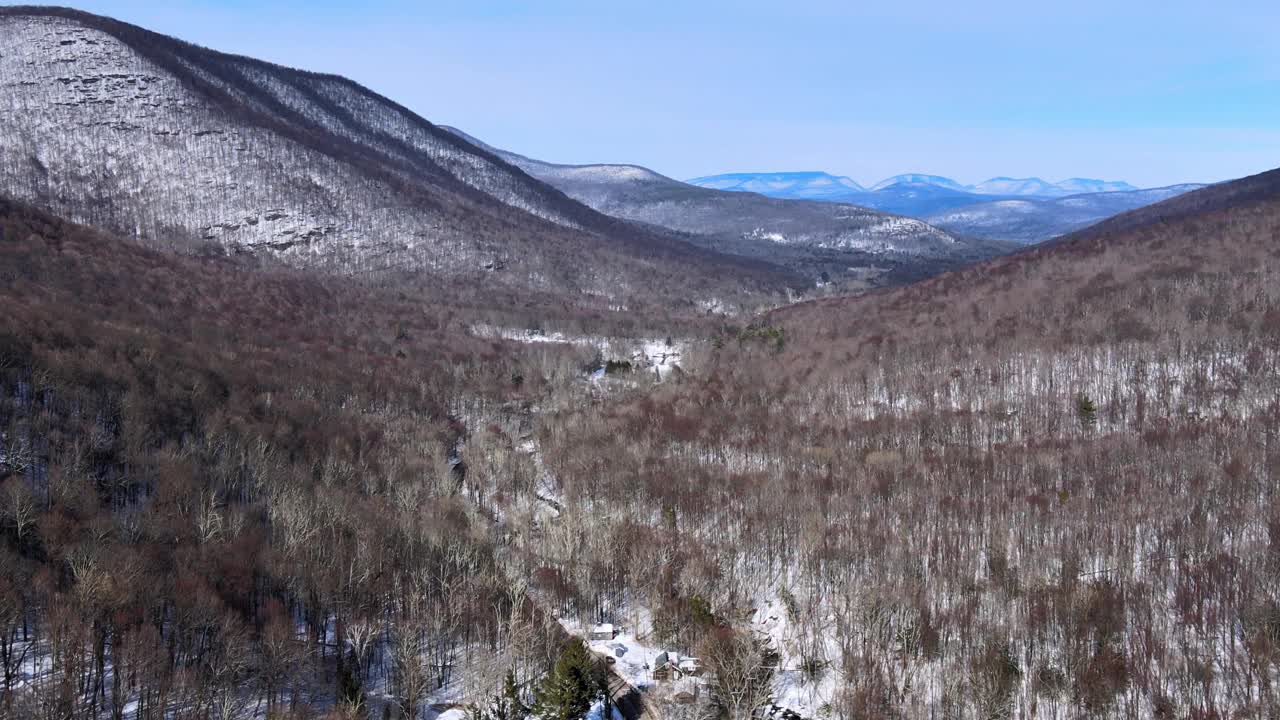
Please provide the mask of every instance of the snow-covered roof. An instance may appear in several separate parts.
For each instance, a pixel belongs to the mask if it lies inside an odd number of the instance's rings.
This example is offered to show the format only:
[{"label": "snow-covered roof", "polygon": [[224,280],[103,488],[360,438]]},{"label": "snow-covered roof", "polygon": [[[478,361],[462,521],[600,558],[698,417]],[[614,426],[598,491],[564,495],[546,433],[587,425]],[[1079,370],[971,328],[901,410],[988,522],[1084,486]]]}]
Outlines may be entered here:
[{"label": "snow-covered roof", "polygon": [[666,664],[676,666],[681,662],[681,658],[678,652],[672,651],[663,651],[655,658],[655,668],[661,667]]}]

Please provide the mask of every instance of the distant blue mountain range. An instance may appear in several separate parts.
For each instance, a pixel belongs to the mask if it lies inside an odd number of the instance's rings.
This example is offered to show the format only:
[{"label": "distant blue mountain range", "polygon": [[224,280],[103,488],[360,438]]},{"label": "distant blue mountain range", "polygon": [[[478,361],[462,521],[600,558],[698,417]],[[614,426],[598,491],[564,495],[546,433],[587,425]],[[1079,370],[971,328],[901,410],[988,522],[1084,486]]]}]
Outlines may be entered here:
[{"label": "distant blue mountain range", "polygon": [[868,188],[872,191],[878,191],[896,185],[929,185],[959,191],[967,191],[968,188],[955,181],[945,177],[933,175],[909,173],[894,176],[881,181]]},{"label": "distant blue mountain range", "polygon": [[1053,184],[1038,178],[997,177],[974,185],[964,185],[945,177],[915,173],[893,176],[865,188],[849,178],[821,172],[784,172],[776,173],[738,173],[689,179],[690,184],[723,190],[751,192],[782,199],[839,202],[922,219],[950,231],[976,237],[1024,242],[1041,240],[1073,230],[1109,216],[1203,186],[1191,184],[1141,190],[1126,182],[1073,177]]},{"label": "distant blue mountain range", "polygon": [[835,201],[848,194],[865,192],[866,188],[849,178],[816,171],[806,172],[748,173],[725,174],[698,178],[687,181],[691,184],[712,189],[758,193],[766,196],[790,199],[805,199]]},{"label": "distant blue mountain range", "polygon": [[786,199],[808,199],[849,202],[851,195],[880,191],[902,185],[927,187],[923,192],[936,188],[985,196],[1053,198],[1089,193],[1134,191],[1140,189],[1124,181],[1109,181],[1085,178],[1072,178],[1056,183],[1051,183],[1035,177],[1027,178],[996,177],[974,185],[963,185],[947,177],[913,173],[898,175],[882,180],[868,188],[847,177],[816,171],[801,172],[737,173],[706,176],[688,180],[690,184],[722,190],[753,192]]}]

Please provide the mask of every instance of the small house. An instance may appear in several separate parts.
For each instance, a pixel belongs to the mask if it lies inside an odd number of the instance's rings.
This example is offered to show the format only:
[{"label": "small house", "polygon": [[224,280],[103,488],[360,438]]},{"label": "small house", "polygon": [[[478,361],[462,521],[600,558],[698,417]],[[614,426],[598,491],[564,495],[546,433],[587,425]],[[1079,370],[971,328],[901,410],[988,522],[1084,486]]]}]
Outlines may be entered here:
[{"label": "small house", "polygon": [[703,670],[701,662],[698,658],[690,657],[686,657],[679,660],[677,667],[680,673],[687,676],[696,677],[701,675]]},{"label": "small house", "polygon": [[590,633],[590,640],[595,641],[602,641],[613,640],[616,636],[616,630],[613,624],[607,623],[602,623],[595,626]]},{"label": "small house", "polygon": [[663,651],[657,655],[654,662],[652,672],[654,679],[664,680],[671,679],[679,676],[679,668],[680,658],[679,654],[673,651]]}]

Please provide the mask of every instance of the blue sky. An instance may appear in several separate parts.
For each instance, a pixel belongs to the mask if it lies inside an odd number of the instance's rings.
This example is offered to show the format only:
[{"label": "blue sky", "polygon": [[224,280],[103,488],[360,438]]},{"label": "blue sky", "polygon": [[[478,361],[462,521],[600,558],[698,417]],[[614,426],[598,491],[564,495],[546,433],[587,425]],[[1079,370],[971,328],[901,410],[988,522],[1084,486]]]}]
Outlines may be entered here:
[{"label": "blue sky", "polygon": [[1250,0],[1017,2],[759,2],[592,0],[383,2],[86,0],[75,5],[221,50],[351,77],[436,122],[451,124],[497,146],[557,162],[634,162],[678,178],[733,171],[825,170],[869,183],[899,172],[931,172],[973,183],[995,175],[1123,179],[1145,186],[1226,179],[1280,166],[1280,3]]}]

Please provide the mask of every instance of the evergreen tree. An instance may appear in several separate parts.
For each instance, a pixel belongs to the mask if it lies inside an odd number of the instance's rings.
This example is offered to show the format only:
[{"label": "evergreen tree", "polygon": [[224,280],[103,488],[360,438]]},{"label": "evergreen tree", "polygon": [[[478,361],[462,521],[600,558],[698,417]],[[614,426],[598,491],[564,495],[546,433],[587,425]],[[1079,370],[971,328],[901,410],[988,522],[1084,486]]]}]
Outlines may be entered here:
[{"label": "evergreen tree", "polygon": [[505,678],[503,696],[509,710],[509,720],[524,720],[532,710],[522,702],[520,687],[517,682],[513,671],[509,670]]},{"label": "evergreen tree", "polygon": [[534,712],[545,720],[579,720],[586,715],[594,701],[602,694],[601,689],[604,685],[603,673],[583,643],[577,640],[571,640],[565,644],[553,670],[549,673],[536,693]]},{"label": "evergreen tree", "polygon": [[1082,393],[1079,395],[1077,403],[1077,410],[1081,426],[1086,430],[1091,430],[1096,426],[1097,420],[1097,409],[1095,403],[1086,395]]},{"label": "evergreen tree", "polygon": [[613,703],[610,688],[610,676],[607,670],[601,669],[597,674],[599,685],[599,693],[603,700],[603,711],[600,717],[604,720],[612,720],[613,716]]},{"label": "evergreen tree", "polygon": [[472,706],[469,711],[469,715],[472,720],[525,720],[530,712],[530,708],[523,703],[520,690],[513,671],[509,670],[505,677],[503,691],[499,694],[494,696],[488,708],[482,708],[478,706]]},{"label": "evergreen tree", "polygon": [[345,653],[339,652],[337,670],[337,698],[338,704],[357,709],[363,707],[364,698],[361,680],[356,671],[357,666],[355,660],[351,658],[344,662]]}]

